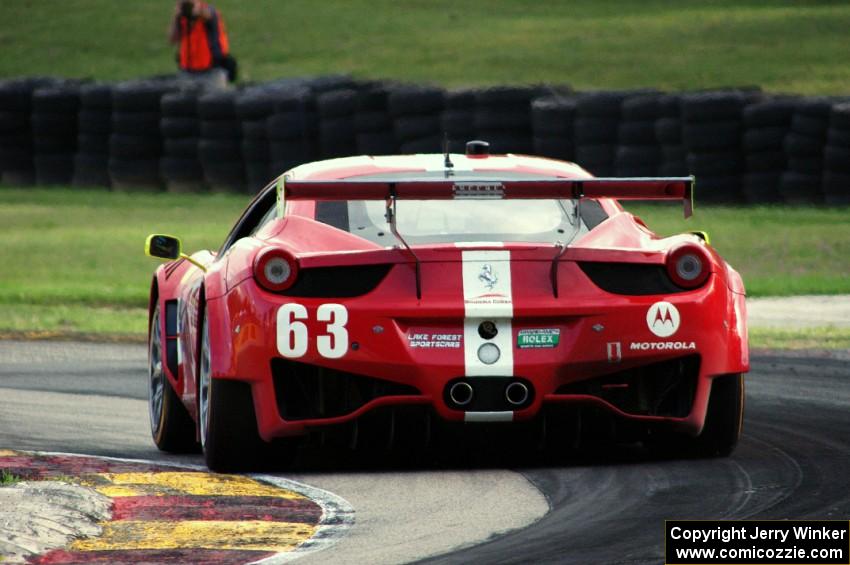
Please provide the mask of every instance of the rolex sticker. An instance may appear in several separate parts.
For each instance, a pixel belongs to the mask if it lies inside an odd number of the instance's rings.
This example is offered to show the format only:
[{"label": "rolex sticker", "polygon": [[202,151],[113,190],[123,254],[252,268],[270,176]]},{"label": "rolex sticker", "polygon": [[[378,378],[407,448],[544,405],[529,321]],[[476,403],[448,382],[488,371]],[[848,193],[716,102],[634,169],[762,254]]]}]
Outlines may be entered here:
[{"label": "rolex sticker", "polygon": [[554,348],[559,344],[560,329],[551,328],[549,329],[528,329],[520,330],[517,335],[517,347],[520,349],[545,348]]}]

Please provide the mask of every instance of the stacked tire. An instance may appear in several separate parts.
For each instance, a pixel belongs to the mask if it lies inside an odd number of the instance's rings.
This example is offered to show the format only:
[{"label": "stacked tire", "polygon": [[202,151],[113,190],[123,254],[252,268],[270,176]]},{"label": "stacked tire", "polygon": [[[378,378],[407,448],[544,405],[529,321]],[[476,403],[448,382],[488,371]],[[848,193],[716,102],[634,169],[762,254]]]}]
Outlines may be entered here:
[{"label": "stacked tire", "polygon": [[576,162],[596,176],[609,177],[614,175],[617,146],[619,139],[619,127],[621,119],[621,107],[628,94],[624,92],[603,92],[584,93],[578,97],[576,104],[576,115],[574,131]]},{"label": "stacked tire", "polygon": [[376,83],[361,89],[356,96],[354,123],[356,134],[356,153],[367,155],[390,155],[398,152],[398,144],[393,129],[393,121],[388,109],[389,94],[393,85],[381,83]]},{"label": "stacked tire", "polygon": [[67,185],[71,183],[74,171],[74,157],[76,152],[78,132],[78,114],[80,106],[79,88],[76,84],[64,83],[38,89],[33,92],[31,121],[34,149],[34,161],[36,182],[40,185]]},{"label": "stacked tire", "polygon": [[163,182],[160,172],[160,159],[162,155],[162,137],[160,133],[161,107],[161,98],[174,88],[170,83],[150,81],[118,84],[113,90],[112,132],[109,143],[109,174],[113,188],[121,190],[132,190],[136,189],[159,190],[163,189]]},{"label": "stacked tire", "polygon": [[743,112],[744,133],[742,140],[746,173],[744,177],[742,190],[745,200],[750,203],[772,203],[781,201],[780,182],[787,165],[787,159],[783,148],[785,139],[789,132],[792,118],[797,104],[796,100],[789,98],[768,100],[747,106]]},{"label": "stacked tire", "polygon": [[32,185],[35,181],[35,172],[33,160],[33,138],[31,126],[32,96],[34,89],[51,84],[51,79],[18,79],[0,83],[0,171],[4,184],[23,186]]},{"label": "stacked tire", "polygon": [[388,100],[388,108],[393,120],[393,127],[396,138],[399,144],[399,150],[400,154],[434,153],[443,151],[442,123],[441,119],[445,104],[445,91],[437,87],[425,86],[406,86],[393,90],[390,94]]},{"label": "stacked tire", "polygon": [[112,85],[94,83],[85,85],[80,88],[80,110],[78,116],[78,127],[77,152],[74,159],[74,172],[72,182],[75,186],[88,187],[110,187],[110,180],[108,167],[109,159],[109,142],[112,131]]},{"label": "stacked tire", "polygon": [[743,169],[741,145],[742,129],[742,112],[749,99],[748,95],[735,91],[698,93],[684,96],[682,101],[683,139],[687,152],[687,164],[690,173],[697,177],[698,197],[704,202],[729,203],[741,201],[741,176]]},{"label": "stacked tire", "polygon": [[271,170],[271,157],[270,144],[266,123],[268,119],[275,112],[275,98],[277,91],[273,89],[260,88],[247,90],[239,95],[236,100],[236,113],[241,123],[242,133],[241,148],[245,166],[246,182],[250,192],[255,192],[263,188],[274,175]]},{"label": "stacked tire", "polygon": [[319,119],[319,134],[320,154],[322,158],[333,158],[351,156],[357,154],[357,131],[355,127],[355,116],[358,91],[352,88],[346,88],[321,93],[316,98],[316,103]]},{"label": "stacked tire", "polygon": [[271,168],[270,172],[272,177],[280,174],[295,166],[308,162],[318,158],[319,119],[315,109],[315,101],[308,88],[292,89],[285,94],[277,97],[274,106],[274,113],[266,121],[267,134],[270,146]]},{"label": "stacked tire", "polygon": [[200,121],[199,155],[205,180],[213,192],[247,192],[247,185],[242,150],[242,127],[236,112],[236,91],[214,91],[205,93],[200,97],[198,106]]},{"label": "stacked tire", "polygon": [[440,117],[442,135],[448,139],[450,152],[464,153],[467,142],[476,138],[475,121],[475,89],[458,89],[445,93],[445,108]]},{"label": "stacked tire", "polygon": [[618,145],[615,161],[615,172],[617,176],[634,177],[649,177],[657,175],[661,162],[660,148],[656,136],[656,122],[658,118],[658,94],[647,94],[628,98],[623,101],[621,108],[621,120],[618,130]]},{"label": "stacked tire", "polygon": [[539,89],[529,86],[504,86],[483,89],[476,93],[475,121],[476,137],[490,143],[491,153],[513,153],[530,154],[534,150],[532,130],[531,101],[539,95]]},{"label": "stacked tire", "polygon": [[842,103],[833,106],[830,115],[830,122],[827,137],[827,144],[824,151],[824,170],[822,187],[825,203],[831,205],[850,205],[850,103]]},{"label": "stacked tire", "polygon": [[571,161],[575,159],[574,133],[576,113],[576,103],[574,99],[562,96],[549,96],[536,99],[531,103],[531,113],[533,137],[533,154],[541,156]]},{"label": "stacked tire", "polygon": [[655,124],[655,135],[660,147],[660,162],[658,174],[662,176],[683,176],[689,174],[687,163],[687,153],[682,138],[681,101],[681,96],[674,94],[660,96],[657,102],[658,119]]},{"label": "stacked tire", "polygon": [[799,102],[792,117],[790,132],[785,138],[784,145],[787,160],[787,168],[780,181],[780,192],[785,202],[796,204],[820,203],[823,199],[822,188],[822,179],[824,152],[829,125],[832,102],[823,98],[809,98]]},{"label": "stacked tire", "polygon": [[198,113],[198,99],[200,94],[197,89],[186,89],[165,94],[161,100],[160,108],[161,112],[160,129],[163,139],[163,156],[160,163],[160,171],[169,192],[200,192],[206,189],[204,174],[199,155],[200,119]]}]

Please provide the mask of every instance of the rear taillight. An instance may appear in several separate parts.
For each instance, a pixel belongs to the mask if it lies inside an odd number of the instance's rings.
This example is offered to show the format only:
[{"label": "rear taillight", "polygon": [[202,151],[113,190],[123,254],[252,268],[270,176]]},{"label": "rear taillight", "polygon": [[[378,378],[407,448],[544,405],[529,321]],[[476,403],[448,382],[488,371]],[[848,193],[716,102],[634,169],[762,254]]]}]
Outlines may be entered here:
[{"label": "rear taillight", "polygon": [[704,284],[710,273],[710,264],[708,256],[702,249],[694,245],[684,245],[671,250],[668,254],[666,261],[666,266],[669,277],[677,286],[688,289],[696,288]]},{"label": "rear taillight", "polygon": [[268,248],[259,252],[254,261],[254,276],[259,285],[267,290],[274,292],[281,292],[291,287],[297,279],[299,269],[297,260],[288,252],[277,248]]}]

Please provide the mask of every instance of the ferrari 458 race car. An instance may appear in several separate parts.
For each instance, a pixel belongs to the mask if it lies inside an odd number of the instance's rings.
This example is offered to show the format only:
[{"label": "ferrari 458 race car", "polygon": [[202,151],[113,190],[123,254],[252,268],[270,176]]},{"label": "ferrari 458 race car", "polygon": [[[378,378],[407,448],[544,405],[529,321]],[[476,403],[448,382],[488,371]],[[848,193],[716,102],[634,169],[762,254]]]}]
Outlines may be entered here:
[{"label": "ferrari 458 race car", "polygon": [[290,455],[300,437],[346,428],[356,442],[359,424],[377,423],[387,441],[423,420],[467,427],[493,426],[493,433],[531,421],[545,421],[550,435],[580,422],[584,430],[602,421],[651,445],[674,446],[707,456],[730,454],[741,432],[744,397],[743,373],[749,369],[744,288],[741,278],[699,233],[660,238],[617,200],[680,200],[691,214],[693,178],[595,178],[576,164],[535,157],[487,154],[474,144],[468,154],[354,157],[304,164],[285,173],[255,197],[218,250],[183,255],[177,237],[150,235],[145,249],[149,255],[173,260],[156,269],[150,292],[150,421],[155,444],[165,451],[189,450],[201,444],[208,466],[219,470],[243,467],[261,449]]}]

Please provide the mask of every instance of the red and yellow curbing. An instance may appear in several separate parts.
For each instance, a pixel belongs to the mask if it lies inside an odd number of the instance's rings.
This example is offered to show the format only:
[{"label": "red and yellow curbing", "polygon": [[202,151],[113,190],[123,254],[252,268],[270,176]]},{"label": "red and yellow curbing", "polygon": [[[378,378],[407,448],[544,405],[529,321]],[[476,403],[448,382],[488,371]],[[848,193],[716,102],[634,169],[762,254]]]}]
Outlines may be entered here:
[{"label": "red and yellow curbing", "polygon": [[294,550],[317,534],[323,515],[322,506],[304,494],[247,476],[213,474],[201,471],[176,469],[155,464],[73,456],[23,453],[0,449],[0,469],[28,479],[48,479],[56,477],[88,487],[112,500],[112,519],[100,524],[103,532],[96,537],[75,540],[67,546],[30,559],[31,563],[148,562],[175,563],[188,561],[214,563],[251,562]]}]

